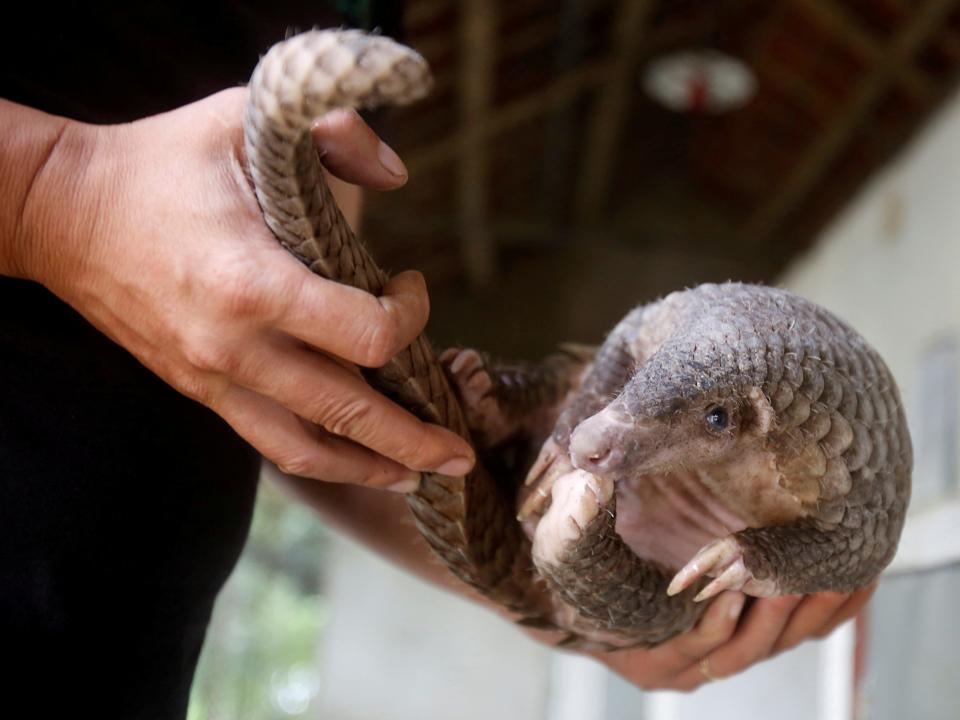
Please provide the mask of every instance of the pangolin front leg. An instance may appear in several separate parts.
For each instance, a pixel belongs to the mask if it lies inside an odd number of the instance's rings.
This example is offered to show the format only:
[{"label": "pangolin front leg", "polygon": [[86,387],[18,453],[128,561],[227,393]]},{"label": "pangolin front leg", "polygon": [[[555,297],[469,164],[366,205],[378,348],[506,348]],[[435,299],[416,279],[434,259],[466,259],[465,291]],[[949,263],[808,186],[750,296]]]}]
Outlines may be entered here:
[{"label": "pangolin front leg", "polygon": [[739,590],[755,596],[814,593],[824,591],[849,592],[869,584],[891,559],[900,530],[900,520],[890,508],[874,507],[865,509],[850,507],[838,524],[819,520],[805,519],[779,526],[748,529],[716,541],[703,548],[674,578],[669,589],[670,594],[680,592],[704,576],[716,578],[698,594],[696,600],[704,600],[726,590]]},{"label": "pangolin front leg", "polygon": [[669,598],[666,591],[672,575],[664,566],[637,557],[616,532],[616,494],[613,484],[581,470],[574,470],[556,480],[552,489],[552,505],[538,525],[534,536],[533,555],[535,564],[557,595],[576,611],[576,617],[566,621],[576,630],[588,630],[591,636],[596,636],[598,630],[611,647],[658,644],[692,627],[702,612],[703,606],[692,603],[692,592],[677,598]]},{"label": "pangolin front leg", "polygon": [[577,612],[570,622],[573,627],[602,633],[613,645],[657,644],[692,627],[703,610],[692,601],[695,590],[673,599],[665,594],[672,574],[660,564],[638,557],[616,532],[616,490],[613,481],[576,467],[571,457],[571,439],[583,421],[610,406],[611,399],[616,397],[657,342],[643,307],[629,314],[612,332],[600,350],[581,387],[562,414],[531,475],[542,491],[521,509],[522,518],[544,512],[534,532],[533,557],[536,566],[558,596]]}]

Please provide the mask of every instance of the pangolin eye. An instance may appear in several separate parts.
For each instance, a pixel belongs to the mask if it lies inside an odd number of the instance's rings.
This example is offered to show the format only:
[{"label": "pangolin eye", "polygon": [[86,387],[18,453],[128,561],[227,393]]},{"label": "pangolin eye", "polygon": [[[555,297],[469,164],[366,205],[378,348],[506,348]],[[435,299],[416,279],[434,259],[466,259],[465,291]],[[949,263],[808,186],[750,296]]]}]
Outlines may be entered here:
[{"label": "pangolin eye", "polygon": [[729,422],[729,417],[727,412],[722,406],[714,406],[707,411],[706,418],[706,422],[709,428],[716,431],[721,431],[727,429]]}]

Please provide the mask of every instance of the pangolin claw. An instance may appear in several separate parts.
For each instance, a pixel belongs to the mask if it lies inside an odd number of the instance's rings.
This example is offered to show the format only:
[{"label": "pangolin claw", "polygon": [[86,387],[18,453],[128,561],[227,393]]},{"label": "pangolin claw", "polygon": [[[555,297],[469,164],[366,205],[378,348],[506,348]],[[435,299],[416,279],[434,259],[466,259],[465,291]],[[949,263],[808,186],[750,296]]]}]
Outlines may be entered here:
[{"label": "pangolin claw", "polygon": [[564,456],[555,440],[551,438],[544,443],[536,461],[527,476],[524,484],[525,490],[520,501],[517,518],[521,523],[536,515],[543,514],[549,505],[553,486],[558,478],[574,470],[573,466]]},{"label": "pangolin claw", "polygon": [[729,536],[713,542],[703,548],[675,575],[667,589],[667,594],[673,596],[693,585],[699,578],[708,576],[716,578],[699,592],[694,599],[697,603],[708,599],[726,590],[741,591],[759,597],[774,595],[778,592],[775,582],[771,580],[758,580],[744,564],[742,549],[734,537]]},{"label": "pangolin claw", "polygon": [[530,486],[541,478],[553,464],[561,454],[561,450],[556,442],[553,438],[549,438],[542,447],[534,463],[528,472],[523,485]]},{"label": "pangolin claw", "polygon": [[742,558],[738,558],[717,577],[695,596],[694,601],[699,602],[710,598],[725,590],[742,590],[752,579],[752,575],[743,564]]}]

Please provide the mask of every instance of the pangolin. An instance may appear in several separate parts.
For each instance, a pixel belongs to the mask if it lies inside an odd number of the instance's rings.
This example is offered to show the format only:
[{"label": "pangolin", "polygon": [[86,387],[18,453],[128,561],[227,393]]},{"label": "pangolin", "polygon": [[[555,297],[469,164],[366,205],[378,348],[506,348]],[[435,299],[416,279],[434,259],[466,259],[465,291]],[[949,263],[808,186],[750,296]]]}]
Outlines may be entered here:
[{"label": "pangolin", "polygon": [[[429,475],[409,501],[420,530],[452,571],[528,624],[567,632],[566,642],[608,647],[657,644],[692,627],[708,599],[727,588],[758,595],[852,590],[870,583],[893,557],[910,495],[911,446],[897,388],[881,357],[853,330],[821,307],[783,290],[728,282],[678,292],[628,313],[596,352],[574,347],[533,365],[493,363],[474,350],[451,349],[438,361],[423,336],[384,367],[365,373],[372,384],[419,416],[472,437],[483,461],[466,479]],[[387,278],[347,226],[323,181],[320,161],[308,131],[313,120],[331,107],[416,99],[430,84],[423,58],[387,39],[352,31],[311,31],[276,45],[262,60],[254,74],[245,122],[246,154],[257,196],[267,222],[280,241],[314,272],[379,294]]]}]

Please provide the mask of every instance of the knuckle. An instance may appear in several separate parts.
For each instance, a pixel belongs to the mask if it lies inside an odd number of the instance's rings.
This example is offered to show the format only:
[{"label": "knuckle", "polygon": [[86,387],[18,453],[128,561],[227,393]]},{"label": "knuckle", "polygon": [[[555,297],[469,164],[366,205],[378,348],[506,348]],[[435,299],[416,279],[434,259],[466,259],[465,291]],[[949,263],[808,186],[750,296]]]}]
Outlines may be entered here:
[{"label": "knuckle", "polygon": [[397,329],[394,323],[390,322],[389,317],[382,317],[369,326],[360,344],[360,363],[369,367],[379,367],[386,364],[402,349]]},{"label": "knuckle", "polygon": [[347,134],[352,134],[357,132],[366,128],[366,124],[363,120],[358,112],[353,108],[345,108],[339,114],[339,122],[343,132]]},{"label": "knuckle", "polygon": [[823,639],[829,636],[833,632],[836,627],[835,623],[831,622],[826,626],[815,631],[811,634],[813,638],[819,639]]},{"label": "knuckle", "polygon": [[182,370],[174,370],[171,376],[171,384],[175,387],[184,395],[208,407],[213,407],[217,398],[217,392],[213,386],[195,373]]},{"label": "knuckle", "polygon": [[394,455],[394,459],[403,465],[412,469],[422,469],[429,468],[433,463],[427,447],[422,437],[412,437],[404,440],[400,445]]},{"label": "knuckle", "polygon": [[771,650],[771,656],[774,656],[792,648],[800,644],[800,638],[782,638],[775,643]]},{"label": "knuckle", "polygon": [[262,295],[257,286],[245,284],[239,281],[221,290],[219,308],[226,317],[236,320],[240,320],[259,317],[263,310],[264,303]]},{"label": "knuckle", "polygon": [[349,398],[329,403],[316,413],[312,421],[335,435],[343,437],[351,437],[364,436],[369,428],[374,414],[373,407],[366,400],[358,398]]},{"label": "knuckle", "polygon": [[734,669],[727,674],[731,675],[743,669],[747,668],[768,657],[772,652],[774,641],[753,647],[746,648],[735,657],[733,664]]},{"label": "knuckle", "polygon": [[631,683],[644,692],[650,692],[662,689],[667,689],[670,685],[669,679],[662,676],[646,677],[638,677],[627,675],[626,677]]},{"label": "knuckle", "polygon": [[204,282],[203,292],[206,301],[210,303],[212,311],[218,319],[233,321],[261,317],[267,304],[263,277],[256,267],[249,267],[246,261],[231,263],[227,261],[219,271],[209,273]]},{"label": "knuckle", "polygon": [[703,638],[707,645],[713,648],[729,641],[734,635],[737,627],[737,623],[735,619],[727,619],[725,618],[723,622],[716,625],[705,632]]},{"label": "knuckle", "polygon": [[305,477],[313,477],[315,468],[312,462],[306,457],[302,455],[297,455],[275,461],[278,469],[283,473],[287,475]]},{"label": "knuckle", "polygon": [[403,473],[398,470],[385,471],[379,469],[365,474],[358,480],[357,484],[365,487],[378,488],[384,488],[399,482],[404,479]]},{"label": "knuckle", "polygon": [[688,694],[705,684],[706,680],[702,678],[697,678],[693,679],[674,680],[669,686],[669,689],[679,693]]},{"label": "knuckle", "polygon": [[348,136],[365,125],[357,111],[352,108],[338,108],[325,114],[317,124],[317,129],[323,133],[333,136]]},{"label": "knuckle", "polygon": [[429,318],[430,312],[430,301],[426,285],[422,275],[416,272],[417,284],[412,295],[413,299],[411,312],[416,321],[416,325],[422,330]]},{"label": "knuckle", "polygon": [[345,158],[344,150],[351,148],[363,151],[372,148],[373,144],[369,137],[374,134],[354,108],[338,108],[324,114],[314,125],[312,132],[320,146],[329,151],[324,157],[324,165],[336,164]]},{"label": "knuckle", "polygon": [[735,626],[734,622],[726,622],[722,619],[712,618],[708,615],[702,618],[698,623],[687,635],[680,638],[683,642],[678,646],[677,650],[686,660],[695,661],[714,648],[726,639],[727,633],[732,631]]},{"label": "knuckle", "polygon": [[718,646],[730,638],[732,631],[727,631],[726,627],[720,626],[711,626],[713,627],[701,629],[698,634],[698,642],[699,652],[694,655],[694,659],[698,658],[705,652]]},{"label": "knuckle", "polygon": [[242,359],[228,347],[215,339],[205,336],[187,339],[183,345],[183,353],[186,360],[192,368],[205,373],[214,373],[226,375],[234,375],[239,368]]}]

